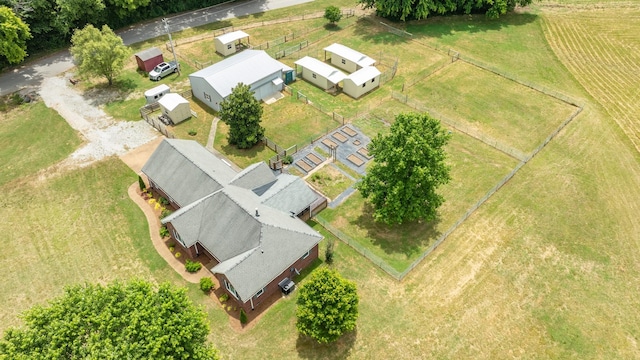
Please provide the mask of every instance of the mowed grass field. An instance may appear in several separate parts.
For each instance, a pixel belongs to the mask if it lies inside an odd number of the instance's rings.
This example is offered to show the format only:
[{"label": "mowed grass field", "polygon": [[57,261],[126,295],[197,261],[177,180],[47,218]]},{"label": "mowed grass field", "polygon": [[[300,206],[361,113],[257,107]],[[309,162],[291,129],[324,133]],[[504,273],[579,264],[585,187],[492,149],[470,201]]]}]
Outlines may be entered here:
[{"label": "mowed grass field", "polygon": [[[493,23],[475,16],[427,20],[418,26],[442,33],[429,41],[462,49],[465,43],[474,57],[538,83],[548,84],[586,102],[585,110],[443,244],[401,282],[396,282],[341,242],[336,242],[335,268],[357,284],[361,302],[357,330],[341,338],[337,343],[323,346],[298,336],[295,327],[295,303],[297,292],[271,307],[254,327],[238,334],[230,326],[223,312],[194,291],[189,294],[208,311],[211,330],[210,338],[226,359],[389,359],[509,359],[640,359],[638,345],[640,330],[640,223],[636,220],[640,209],[640,155],[608,109],[576,80],[585,75],[561,62],[545,37],[546,22],[556,11],[541,5],[530,20],[518,22],[519,13]],[[167,270],[148,241],[144,217],[126,197],[126,188],[136,176],[115,158],[90,168],[41,180],[27,173],[1,185],[3,218],[12,219],[0,225],[6,237],[0,261],[8,273],[0,283],[3,307],[0,311],[0,331],[19,323],[15,314],[62,292],[61,285],[87,281],[96,282],[135,276],[172,281],[183,284],[172,271]],[[63,146],[44,133],[48,151]],[[403,107],[395,105],[377,113],[390,115]],[[619,24],[635,20],[620,11]],[[4,163],[18,161],[19,154],[1,158]],[[21,139],[3,138],[2,144],[12,146]],[[497,57],[489,44],[498,44],[503,52]],[[457,29],[454,37],[445,37],[448,28]],[[44,168],[57,160],[43,161]]]},{"label": "mowed grass field", "polygon": [[424,80],[405,90],[405,94],[425,107],[435,111],[436,117],[443,115],[473,132],[490,138],[526,154],[531,152],[568,117],[577,109],[572,106],[547,95],[463,61],[456,61]]}]

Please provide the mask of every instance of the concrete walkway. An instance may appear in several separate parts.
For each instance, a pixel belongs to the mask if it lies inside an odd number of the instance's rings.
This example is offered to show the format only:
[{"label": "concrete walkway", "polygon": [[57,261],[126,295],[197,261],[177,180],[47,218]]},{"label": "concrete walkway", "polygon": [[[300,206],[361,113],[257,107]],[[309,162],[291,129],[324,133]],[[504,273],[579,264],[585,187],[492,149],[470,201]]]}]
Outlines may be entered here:
[{"label": "concrete walkway", "polygon": [[158,254],[163,257],[168,264],[180,275],[187,281],[191,283],[199,283],[201,277],[211,277],[211,273],[204,266],[196,273],[190,273],[186,271],[184,264],[179,261],[169,249],[159,234],[160,226],[160,222],[153,209],[150,204],[141,197],[138,193],[138,183],[137,181],[128,188],[128,196],[138,205],[145,215],[149,226],[151,240]]}]

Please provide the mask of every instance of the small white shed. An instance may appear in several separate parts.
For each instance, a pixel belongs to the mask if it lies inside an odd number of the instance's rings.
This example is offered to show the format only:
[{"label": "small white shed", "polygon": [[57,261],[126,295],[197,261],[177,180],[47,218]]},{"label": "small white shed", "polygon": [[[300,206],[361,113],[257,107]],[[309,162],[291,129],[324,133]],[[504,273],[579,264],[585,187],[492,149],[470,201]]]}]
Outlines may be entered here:
[{"label": "small white shed", "polygon": [[369,66],[373,66],[377,61],[368,56],[341,44],[335,43],[324,48],[325,54],[325,61],[329,52],[331,60],[331,64],[348,72],[352,73],[362,68]]},{"label": "small white shed", "polygon": [[314,58],[306,56],[295,62],[295,65],[302,67],[302,78],[325,90],[335,87],[346,77],[346,75],[332,66]]},{"label": "small white shed", "polygon": [[372,66],[367,66],[347,76],[343,82],[343,92],[356,99],[380,86],[381,72],[376,68]]},{"label": "small white shed", "polygon": [[177,94],[173,93],[169,93],[162,97],[158,102],[160,106],[162,114],[170,118],[173,123],[177,124],[191,117],[191,111],[190,106],[188,101],[181,96]]},{"label": "small white shed", "polygon": [[248,39],[249,35],[242,31],[236,31],[227,33],[214,38],[214,43],[216,52],[220,53],[221,55],[226,56],[230,55],[236,52],[238,48],[241,44],[243,39]]},{"label": "small white shed", "polygon": [[146,99],[147,104],[151,104],[156,102],[165,95],[169,93],[170,89],[168,85],[162,84],[146,91],[145,91],[144,95]]}]

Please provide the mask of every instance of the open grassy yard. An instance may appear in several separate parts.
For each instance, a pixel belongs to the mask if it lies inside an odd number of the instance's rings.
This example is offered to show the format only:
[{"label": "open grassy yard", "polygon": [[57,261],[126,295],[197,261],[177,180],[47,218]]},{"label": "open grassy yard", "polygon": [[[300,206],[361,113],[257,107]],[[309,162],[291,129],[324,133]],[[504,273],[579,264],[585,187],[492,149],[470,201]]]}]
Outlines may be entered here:
[{"label": "open grassy yard", "polygon": [[462,61],[456,61],[429,78],[416,84],[404,92],[412,99],[417,101],[425,107],[445,116],[483,135],[526,153],[531,152],[568,117],[575,111],[574,107],[534,90]]},{"label": "open grassy yard", "polygon": [[326,209],[319,216],[328,221],[335,227],[372,252],[399,272],[403,271],[431,245],[439,235],[451,226],[474,204],[515,167],[517,161],[486,145],[463,134],[455,133],[446,149],[451,170],[451,182],[440,189],[447,202],[439,209],[439,216],[436,221],[427,223],[421,222],[408,223],[400,226],[389,226],[373,222],[372,214],[373,209],[357,192],[336,209]]},{"label": "open grassy yard", "polygon": [[70,128],[63,118],[59,116],[57,112],[48,108],[41,102],[22,105],[8,112],[1,113],[0,120],[0,162],[2,166],[0,173],[0,187],[10,182],[35,173],[52,165],[62,160],[72,152],[82,141],[78,135]]},{"label": "open grassy yard", "polygon": [[[407,23],[406,28],[421,41],[453,48],[532,82],[552,87],[586,102],[585,110],[502,188],[401,282],[395,281],[344,243],[336,241],[334,268],[356,283],[360,298],[358,328],[333,344],[319,345],[297,335],[295,327],[295,293],[272,306],[253,328],[240,332],[232,329],[223,311],[189,285],[189,295],[207,311],[211,331],[210,338],[225,359],[621,359],[640,359],[640,221],[640,156],[633,142],[632,121],[624,123],[622,113],[635,114],[633,61],[638,45],[636,3],[629,1],[599,2],[595,0],[545,0],[533,8],[491,22],[481,16],[457,16]],[[34,160],[8,175],[0,187],[0,228],[5,237],[0,263],[5,273],[0,284],[0,332],[20,323],[17,313],[61,293],[63,285],[137,277],[158,281],[167,280],[184,285],[174,272],[169,270],[150,243],[145,218],[125,194],[136,175],[115,157],[88,168],[41,179],[33,175],[39,166],[46,167],[72,152],[78,140],[68,134],[55,139],[49,131],[32,131],[38,124],[0,113],[0,157],[5,165],[21,162],[24,153]],[[454,180],[445,190],[448,200],[435,230],[424,224],[410,224],[373,244],[399,267],[427,241],[427,236],[448,222],[514,166],[514,160],[466,136],[455,132],[449,150]],[[387,231],[367,222],[364,202],[356,194],[338,209],[321,214],[366,239]],[[336,0],[317,0],[298,7],[261,15],[265,19],[324,8]],[[243,166],[272,155],[269,150],[257,149],[231,158]],[[389,122],[405,105],[386,102],[374,109],[376,115]],[[367,134],[388,129],[382,119],[355,121]],[[216,139],[224,139],[224,124],[219,124]],[[56,133],[73,132],[58,123]],[[40,143],[41,154],[25,145]],[[22,152],[2,152],[3,149],[24,147]],[[331,235],[314,223],[314,228],[330,239]],[[610,43],[628,50],[616,53]],[[255,21],[260,15],[233,21]],[[323,258],[325,240],[319,252]]]}]

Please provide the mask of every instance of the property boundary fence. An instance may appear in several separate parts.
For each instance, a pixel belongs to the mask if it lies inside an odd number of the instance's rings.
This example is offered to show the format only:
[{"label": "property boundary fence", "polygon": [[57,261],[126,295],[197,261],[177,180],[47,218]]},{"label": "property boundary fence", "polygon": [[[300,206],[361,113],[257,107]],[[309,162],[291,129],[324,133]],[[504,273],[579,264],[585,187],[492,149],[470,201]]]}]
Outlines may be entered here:
[{"label": "property boundary fence", "polygon": [[[152,114],[160,110],[160,106],[158,102],[155,102],[150,104],[145,105],[139,109],[141,117],[148,123],[165,136],[169,138],[175,138],[175,134],[163,123],[159,120],[159,116],[155,116]],[[192,99],[192,91],[190,88],[176,93],[186,99]]]},{"label": "property boundary fence", "polygon": [[[178,46],[187,44],[207,39],[211,39],[227,33],[239,30],[244,30],[271,25],[296,21],[315,19],[324,17],[324,11],[310,14],[306,14],[279,19],[269,20],[236,26],[230,26],[213,30],[212,32],[182,39],[173,39],[174,46]],[[341,11],[344,17],[350,17],[355,16],[355,9],[342,9]],[[165,45],[168,50],[170,49],[170,44],[166,43]]]}]

